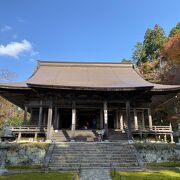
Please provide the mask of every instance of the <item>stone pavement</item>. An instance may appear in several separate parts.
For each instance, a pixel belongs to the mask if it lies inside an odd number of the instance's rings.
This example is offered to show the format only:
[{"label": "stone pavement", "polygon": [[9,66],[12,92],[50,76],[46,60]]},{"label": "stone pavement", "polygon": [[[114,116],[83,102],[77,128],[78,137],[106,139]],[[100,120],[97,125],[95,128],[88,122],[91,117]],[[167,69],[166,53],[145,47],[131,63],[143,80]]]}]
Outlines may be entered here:
[{"label": "stone pavement", "polygon": [[80,180],[111,180],[110,173],[111,172],[107,169],[85,169],[81,170],[80,176]]}]

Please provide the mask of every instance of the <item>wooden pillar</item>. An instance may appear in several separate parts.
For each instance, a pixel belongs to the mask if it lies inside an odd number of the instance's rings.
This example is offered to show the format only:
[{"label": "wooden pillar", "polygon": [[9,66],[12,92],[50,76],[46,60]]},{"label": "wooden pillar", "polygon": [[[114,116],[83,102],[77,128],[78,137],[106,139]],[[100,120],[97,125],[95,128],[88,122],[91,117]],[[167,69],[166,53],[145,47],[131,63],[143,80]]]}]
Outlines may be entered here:
[{"label": "wooden pillar", "polygon": [[41,127],[42,125],[42,116],[43,110],[42,103],[42,99],[40,102],[39,115],[38,127]]},{"label": "wooden pillar", "polygon": [[24,116],[23,121],[23,125],[27,125],[27,113],[28,107],[29,106],[25,105],[24,110]]},{"label": "wooden pillar", "polygon": [[103,105],[104,113],[104,124],[105,134],[108,138],[108,114],[107,105],[107,101],[104,101]]},{"label": "wooden pillar", "polygon": [[137,112],[136,108],[134,108],[134,124],[135,130],[138,130],[138,125]]},{"label": "wooden pillar", "polygon": [[115,119],[116,124],[115,122],[115,128],[118,129],[119,129],[119,112],[120,111],[116,110]]},{"label": "wooden pillar", "polygon": [[54,112],[54,122],[53,122],[55,130],[59,130],[57,128],[57,113],[58,109],[59,108],[55,107]]},{"label": "wooden pillar", "polygon": [[43,126],[46,126],[46,122],[47,118],[46,110],[44,108],[43,115]]},{"label": "wooden pillar", "polygon": [[22,135],[20,131],[18,134],[18,140],[16,141],[20,141],[21,139],[21,135]]},{"label": "wooden pillar", "polygon": [[171,134],[170,132],[171,143],[175,143],[174,140],[173,135],[172,126],[170,122],[170,128]]},{"label": "wooden pillar", "polygon": [[60,119],[59,121],[60,117],[60,113],[57,108],[57,114],[56,125],[56,129],[59,130],[59,123]]},{"label": "wooden pillar", "polygon": [[131,120],[130,107],[130,102],[128,101],[126,101],[126,114],[128,125],[128,140],[132,140],[132,133],[131,124]]},{"label": "wooden pillar", "polygon": [[149,125],[149,129],[152,130],[152,119],[151,110],[152,109],[148,108],[148,113]]},{"label": "wooden pillar", "polygon": [[47,129],[47,140],[51,140],[51,139],[52,131],[51,133],[52,127],[51,129],[52,125],[52,120],[53,114],[52,101],[48,109],[48,116]]},{"label": "wooden pillar", "polygon": [[75,102],[73,102],[72,107],[72,119],[71,132],[71,138],[74,138],[75,136],[76,122],[76,113]]},{"label": "wooden pillar", "polygon": [[121,111],[120,114],[119,118],[120,124],[120,129],[123,133],[124,132],[124,128],[123,115]]},{"label": "wooden pillar", "polygon": [[33,124],[32,123],[33,114],[32,110],[33,111],[31,106],[30,111],[30,120],[29,125]]},{"label": "wooden pillar", "polygon": [[100,112],[100,129],[103,129],[103,109],[101,107]]},{"label": "wooden pillar", "polygon": [[167,137],[165,133],[164,138],[164,142],[167,142]]},{"label": "wooden pillar", "polygon": [[37,141],[38,134],[39,133],[35,132],[34,139],[34,141]]},{"label": "wooden pillar", "polygon": [[144,109],[142,109],[142,127],[143,131],[145,128],[145,124],[144,113]]}]

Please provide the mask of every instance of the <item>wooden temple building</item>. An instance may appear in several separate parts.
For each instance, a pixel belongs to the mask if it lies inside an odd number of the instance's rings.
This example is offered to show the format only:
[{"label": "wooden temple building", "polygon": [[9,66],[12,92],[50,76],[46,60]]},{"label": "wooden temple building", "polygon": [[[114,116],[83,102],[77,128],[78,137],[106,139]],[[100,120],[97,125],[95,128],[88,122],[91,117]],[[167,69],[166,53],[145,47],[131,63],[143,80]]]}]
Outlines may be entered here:
[{"label": "wooden temple building", "polygon": [[[132,63],[111,63],[77,62],[61,62],[39,61],[36,70],[29,79],[23,82],[15,83],[6,83],[0,84],[0,95],[6,99],[24,110],[24,121],[22,127],[12,127],[12,131],[18,135],[18,140],[25,134],[32,134],[36,140],[40,135],[44,136],[46,140],[58,140],[60,141],[73,140],[85,132],[93,131],[96,135],[96,130],[105,129],[106,138],[113,140],[111,135],[112,131],[126,134],[129,141],[133,140],[133,135],[138,134],[159,134],[164,136],[168,135],[173,143],[172,126],[154,126],[151,113],[151,109],[166,101],[176,95],[180,90],[180,86],[155,84],[145,81],[136,70]],[[27,113],[30,113],[30,119],[27,119]]]}]

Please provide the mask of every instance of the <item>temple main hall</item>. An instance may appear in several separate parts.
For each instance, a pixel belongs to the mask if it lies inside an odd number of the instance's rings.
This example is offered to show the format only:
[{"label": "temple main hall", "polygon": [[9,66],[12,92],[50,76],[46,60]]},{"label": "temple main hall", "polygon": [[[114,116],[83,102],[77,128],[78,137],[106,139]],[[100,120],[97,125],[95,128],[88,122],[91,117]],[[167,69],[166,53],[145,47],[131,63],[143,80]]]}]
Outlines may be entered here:
[{"label": "temple main hall", "polygon": [[[165,126],[164,125],[158,126],[154,125],[151,111],[160,104],[175,96],[180,92],[180,86],[174,85],[166,85],[156,84],[145,81],[133,64],[129,63],[93,62],[64,62],[42,61],[38,61],[38,66],[30,78],[23,82],[11,83],[0,83],[0,95],[7,100],[20,107],[24,110],[24,119],[22,127],[11,127],[12,131],[16,134],[18,140],[24,137],[31,136],[36,140],[41,139],[51,141],[75,141],[88,140],[97,141],[97,131],[104,129],[105,133],[105,139],[111,141],[115,140],[117,141],[127,137],[127,140],[132,141],[134,136],[143,134],[158,135],[168,136],[173,143],[172,129],[171,125]],[[28,117],[28,112],[30,116]]]}]

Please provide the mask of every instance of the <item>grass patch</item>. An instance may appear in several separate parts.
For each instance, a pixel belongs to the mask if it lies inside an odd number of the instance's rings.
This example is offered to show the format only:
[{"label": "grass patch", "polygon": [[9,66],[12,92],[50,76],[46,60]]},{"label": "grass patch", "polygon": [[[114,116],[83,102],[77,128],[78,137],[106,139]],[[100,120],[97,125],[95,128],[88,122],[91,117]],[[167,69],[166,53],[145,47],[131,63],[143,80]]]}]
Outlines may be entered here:
[{"label": "grass patch", "polygon": [[147,163],[147,166],[150,167],[180,167],[180,162],[178,161],[173,161],[169,162],[158,162],[160,163],[155,162]]},{"label": "grass patch", "polygon": [[4,167],[7,169],[39,169],[43,166],[41,165],[8,165]]},{"label": "grass patch", "polygon": [[59,172],[61,173],[55,172],[51,172],[53,173],[34,173],[18,174],[8,175],[0,176],[0,180],[72,180],[72,177],[75,177],[76,180],[78,180],[77,175],[76,173],[70,172]]},{"label": "grass patch", "polygon": [[118,171],[114,171],[116,172],[112,171],[111,174],[112,180],[177,180],[175,179],[179,180],[180,178],[180,172],[178,171],[166,170],[162,170],[164,171],[152,172],[134,172]]}]

